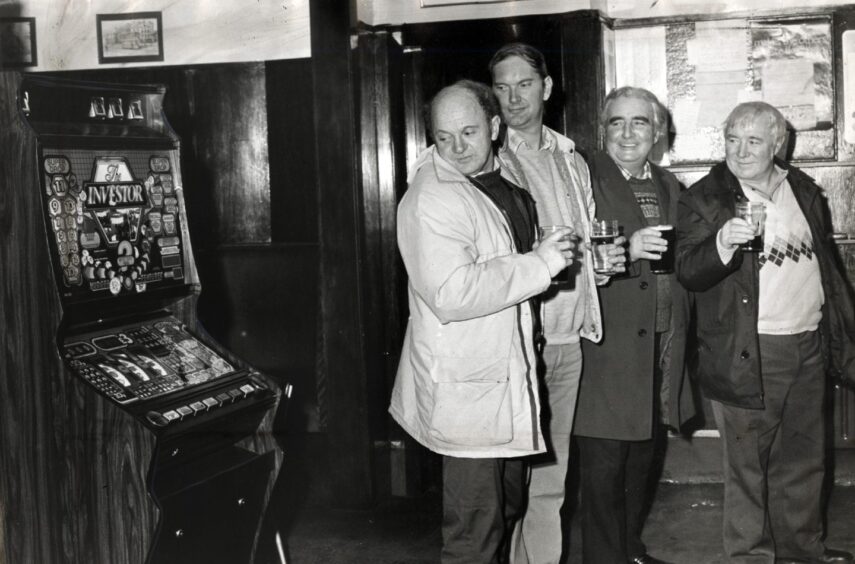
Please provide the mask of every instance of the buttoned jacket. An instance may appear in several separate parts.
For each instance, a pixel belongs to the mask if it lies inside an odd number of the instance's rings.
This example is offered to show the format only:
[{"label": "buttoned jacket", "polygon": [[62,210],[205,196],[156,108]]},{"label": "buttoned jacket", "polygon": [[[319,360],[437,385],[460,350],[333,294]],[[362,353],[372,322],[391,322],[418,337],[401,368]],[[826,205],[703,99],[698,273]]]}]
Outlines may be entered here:
[{"label": "buttoned jacket", "polygon": [[[666,406],[662,406],[660,400],[661,385],[654,377],[656,338],[657,285],[660,277],[650,271],[649,260],[639,260],[628,265],[626,274],[613,276],[609,283],[598,288],[603,315],[603,337],[600,343],[583,342],[584,362],[574,429],[576,435],[617,440],[643,440],[651,438],[654,418],[660,418],[660,407],[667,407],[667,421],[676,428],[696,414],[685,362],[686,341],[689,312],[688,294],[678,285],[675,274],[669,275],[672,301],[670,327],[663,341],[667,344],[664,380],[668,390]],[[617,220],[627,240],[636,231],[648,225],[629,183],[611,157],[603,152],[595,152],[589,160],[593,192],[599,217]],[[664,169],[651,163],[651,178],[657,190],[661,212],[661,224],[675,224],[676,208],[681,188],[677,179]]]}]

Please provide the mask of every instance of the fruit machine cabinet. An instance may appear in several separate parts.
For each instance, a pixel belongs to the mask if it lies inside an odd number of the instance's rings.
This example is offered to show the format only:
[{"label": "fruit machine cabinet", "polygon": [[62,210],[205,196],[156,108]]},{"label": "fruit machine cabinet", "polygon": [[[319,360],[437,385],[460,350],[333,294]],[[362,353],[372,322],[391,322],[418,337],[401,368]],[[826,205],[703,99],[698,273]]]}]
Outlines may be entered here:
[{"label": "fruit machine cabinet", "polygon": [[275,411],[291,392],[239,360],[205,335],[196,322],[195,305],[200,289],[191,246],[183,197],[179,141],[162,113],[164,86],[103,84],[0,71],[0,367],[0,562],[139,564],[206,562],[235,564],[251,562],[258,547],[262,518],[283,458],[271,431]]}]

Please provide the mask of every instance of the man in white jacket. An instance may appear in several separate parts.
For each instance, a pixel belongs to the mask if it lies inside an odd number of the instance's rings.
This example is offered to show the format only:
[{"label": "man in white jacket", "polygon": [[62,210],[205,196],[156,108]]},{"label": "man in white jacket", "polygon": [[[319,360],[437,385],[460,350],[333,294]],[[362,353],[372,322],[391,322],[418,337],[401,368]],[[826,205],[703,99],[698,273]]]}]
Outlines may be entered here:
[{"label": "man in white jacket", "polygon": [[410,173],[408,189],[398,208],[398,244],[409,276],[408,293],[410,316],[390,406],[391,415],[418,442],[443,456],[443,564],[505,562],[514,513],[519,513],[524,499],[524,462],[519,457],[545,451],[539,424],[540,414],[533,335],[538,313],[531,300],[549,287],[551,278],[571,263],[573,253],[567,230],[557,232],[537,244],[535,205],[528,194],[503,178],[491,146],[499,134],[498,104],[487,85],[463,80],[440,91],[430,104],[430,127],[435,143],[420,156]]}]

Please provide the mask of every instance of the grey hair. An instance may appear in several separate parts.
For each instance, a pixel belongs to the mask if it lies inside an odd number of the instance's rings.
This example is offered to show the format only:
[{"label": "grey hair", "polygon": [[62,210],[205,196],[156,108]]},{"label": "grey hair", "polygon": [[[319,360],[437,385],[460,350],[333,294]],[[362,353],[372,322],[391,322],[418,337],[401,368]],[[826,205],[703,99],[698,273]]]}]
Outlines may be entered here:
[{"label": "grey hair", "polygon": [[730,130],[738,125],[749,125],[764,120],[777,145],[783,142],[787,136],[786,120],[778,109],[768,103],[759,101],[753,101],[739,104],[731,111],[726,120],[724,126],[724,134],[727,135]]},{"label": "grey hair", "polygon": [[609,107],[617,98],[624,97],[641,99],[647,102],[651,107],[653,115],[653,127],[655,132],[663,133],[666,125],[666,118],[665,110],[655,95],[648,90],[643,88],[630,86],[624,86],[612,90],[605,98],[599,118],[601,128],[605,129],[607,125]]}]

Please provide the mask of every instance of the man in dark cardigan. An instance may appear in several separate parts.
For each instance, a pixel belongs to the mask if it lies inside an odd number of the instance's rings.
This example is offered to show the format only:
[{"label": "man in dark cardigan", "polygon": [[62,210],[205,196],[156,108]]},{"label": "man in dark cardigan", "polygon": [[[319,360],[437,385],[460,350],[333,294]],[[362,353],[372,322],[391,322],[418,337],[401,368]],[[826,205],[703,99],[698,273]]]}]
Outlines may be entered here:
[{"label": "man in dark cardigan", "polygon": [[675,176],[647,160],[665,125],[664,111],[653,93],[640,88],[622,87],[608,94],[599,120],[607,153],[597,152],[589,160],[593,192],[599,219],[617,219],[629,241],[629,266],[625,275],[613,277],[610,283],[598,289],[605,324],[601,343],[583,342],[583,369],[574,429],[580,454],[581,512],[584,563],[656,563],[661,561],[647,554],[641,536],[656,454],[664,436],[663,413],[674,428],[694,416],[694,407],[684,368],[688,299],[673,274],[651,273],[650,261],[658,259],[668,246],[657,226],[674,225],[680,186]]}]

